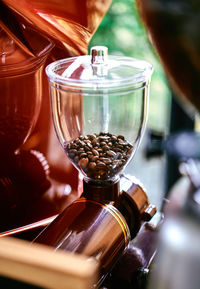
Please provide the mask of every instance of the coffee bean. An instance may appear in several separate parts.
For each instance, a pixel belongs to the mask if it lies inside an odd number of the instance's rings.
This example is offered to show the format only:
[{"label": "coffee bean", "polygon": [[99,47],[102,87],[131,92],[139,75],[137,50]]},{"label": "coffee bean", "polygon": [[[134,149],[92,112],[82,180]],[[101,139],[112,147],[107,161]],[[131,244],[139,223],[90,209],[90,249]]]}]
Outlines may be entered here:
[{"label": "coffee bean", "polygon": [[116,157],[117,155],[117,159],[121,159],[122,157],[122,153],[121,152],[117,152]]},{"label": "coffee bean", "polygon": [[112,151],[117,152],[121,152],[121,150],[117,147],[112,147]]},{"label": "coffee bean", "polygon": [[106,164],[110,164],[112,162],[109,158],[101,157],[100,160]]},{"label": "coffee bean", "polygon": [[109,139],[109,137],[105,136],[99,136],[99,140],[101,141],[105,141]]},{"label": "coffee bean", "polygon": [[119,162],[119,160],[115,160],[112,162],[113,166],[115,166],[119,165],[120,160]]},{"label": "coffee bean", "polygon": [[95,156],[99,156],[99,152],[97,150],[93,149],[92,148],[92,152]]},{"label": "coffee bean", "polygon": [[87,146],[88,148],[92,149],[93,147],[90,141],[89,143],[88,141]]},{"label": "coffee bean", "polygon": [[107,150],[107,155],[113,157],[117,154],[113,151],[111,150],[109,150],[108,152]]},{"label": "coffee bean", "polygon": [[91,161],[94,162],[98,160],[98,156],[92,156]]},{"label": "coffee bean", "polygon": [[70,148],[69,153],[76,155],[77,154],[77,150],[75,149],[71,149]]},{"label": "coffee bean", "polygon": [[127,145],[127,142],[122,140],[123,139],[119,139],[118,143],[121,145]]},{"label": "coffee bean", "polygon": [[88,166],[89,169],[94,170],[96,167],[96,163],[94,162],[90,162]]},{"label": "coffee bean", "polygon": [[106,151],[110,149],[111,148],[107,145],[105,145],[102,147],[103,151]]},{"label": "coffee bean", "polygon": [[123,145],[118,144],[117,147],[118,148],[122,150],[123,150]]},{"label": "coffee bean", "polygon": [[87,138],[87,139],[84,138],[83,140],[85,144],[90,143],[92,142]]},{"label": "coffee bean", "polygon": [[106,142],[102,141],[101,140],[100,145],[102,147],[106,145]]},{"label": "coffee bean", "polygon": [[105,168],[106,168],[106,164],[102,162],[98,161],[96,165],[97,165],[97,168],[102,168],[100,169]]},{"label": "coffee bean", "polygon": [[[94,155],[92,154],[87,154],[88,157],[91,161],[94,157]],[[98,157],[97,158],[98,160]]]},{"label": "coffee bean", "polygon": [[111,139],[114,143],[115,142],[117,141],[117,137],[113,135],[112,137],[111,135]]},{"label": "coffee bean", "polygon": [[124,136],[122,135],[118,135],[117,138],[120,139],[124,140]]},{"label": "coffee bean", "polygon": [[65,146],[65,149],[72,161],[82,169],[87,175],[89,177],[93,179],[104,180],[108,179],[112,177],[116,174],[121,171],[121,168],[125,165],[127,160],[132,153],[133,148],[131,144],[126,141],[122,135],[117,136],[110,133],[101,132],[100,134],[89,134],[85,136],[81,136],[77,138],[70,143]]},{"label": "coffee bean", "polygon": [[94,147],[95,146],[98,140],[96,139],[98,138],[94,138],[91,143]]},{"label": "coffee bean", "polygon": [[85,152],[89,152],[90,150],[91,149],[87,146],[84,146],[84,148]]},{"label": "coffee bean", "polygon": [[126,161],[128,159],[128,155],[126,155],[122,158]]},{"label": "coffee bean", "polygon": [[97,137],[93,134],[89,135],[91,134],[87,135],[90,140],[92,140],[96,138]]},{"label": "coffee bean", "polygon": [[80,156],[80,158],[84,158],[88,156],[87,155],[86,153],[81,153]]},{"label": "coffee bean", "polygon": [[75,150],[79,153],[80,153],[84,152],[84,148],[83,147],[79,147],[81,148],[78,148],[78,150]]},{"label": "coffee bean", "polygon": [[134,148],[130,148],[128,151],[129,156],[132,152],[134,150],[132,149]]},{"label": "coffee bean", "polygon": [[89,161],[88,158],[82,158],[79,162],[79,166],[84,169],[87,167]]}]

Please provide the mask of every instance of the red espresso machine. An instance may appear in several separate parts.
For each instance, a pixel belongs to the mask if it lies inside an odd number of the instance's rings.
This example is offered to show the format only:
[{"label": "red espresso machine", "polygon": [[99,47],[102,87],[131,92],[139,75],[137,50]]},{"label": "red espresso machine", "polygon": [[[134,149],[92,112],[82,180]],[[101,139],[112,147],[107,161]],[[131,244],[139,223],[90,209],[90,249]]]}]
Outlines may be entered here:
[{"label": "red espresso machine", "polygon": [[[86,54],[88,43],[112,1],[94,1],[77,1],[67,4],[63,1],[49,1],[47,6],[46,1],[25,1],[21,2],[15,1],[1,1],[0,5],[1,45],[1,96],[1,124],[1,198],[2,226],[1,231],[35,221],[57,214],[69,202],[79,196],[79,183],[78,172],[64,156],[63,152],[58,143],[53,127],[51,117],[47,78],[44,72],[44,67],[54,60],[75,55]],[[38,215],[32,220],[28,217]],[[19,223],[14,224],[13,220]]]}]

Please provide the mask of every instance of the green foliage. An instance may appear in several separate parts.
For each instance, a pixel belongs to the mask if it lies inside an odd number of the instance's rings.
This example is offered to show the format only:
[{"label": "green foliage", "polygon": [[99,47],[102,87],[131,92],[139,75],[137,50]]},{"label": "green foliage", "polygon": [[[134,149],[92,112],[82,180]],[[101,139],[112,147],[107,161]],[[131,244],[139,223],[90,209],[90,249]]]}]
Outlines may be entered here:
[{"label": "green foliage", "polygon": [[107,13],[103,19],[102,22],[91,41],[89,47],[96,45],[102,45],[107,46],[110,54],[119,54],[146,60],[154,66],[154,72],[152,77],[150,97],[150,104],[148,125],[157,130],[166,130],[168,119],[168,110],[170,99],[170,94],[164,72],[158,58],[147,37],[147,35],[139,17],[136,5],[134,0],[113,0],[113,1]]}]

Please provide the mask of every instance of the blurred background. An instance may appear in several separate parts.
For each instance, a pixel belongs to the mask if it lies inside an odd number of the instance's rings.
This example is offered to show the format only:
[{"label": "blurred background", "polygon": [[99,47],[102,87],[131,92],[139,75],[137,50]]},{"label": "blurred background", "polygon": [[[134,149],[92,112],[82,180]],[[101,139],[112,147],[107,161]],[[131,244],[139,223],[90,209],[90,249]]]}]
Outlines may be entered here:
[{"label": "blurred background", "polygon": [[163,135],[167,135],[169,128],[169,124],[171,101],[171,92],[164,73],[158,58],[147,37],[146,31],[145,31],[138,14],[134,0],[113,0],[111,5],[101,24],[90,42],[89,49],[95,45],[103,45],[108,47],[109,54],[124,55],[145,60],[151,63],[154,67],[150,91],[149,108],[149,116],[146,131],[139,148],[131,162],[130,162],[126,168],[125,173],[133,175],[139,179],[142,182],[151,202],[159,208],[160,206],[166,190],[165,179],[166,181],[166,157],[163,153],[161,156],[151,157],[147,157],[147,148],[149,140],[149,136],[153,130],[154,134]]}]

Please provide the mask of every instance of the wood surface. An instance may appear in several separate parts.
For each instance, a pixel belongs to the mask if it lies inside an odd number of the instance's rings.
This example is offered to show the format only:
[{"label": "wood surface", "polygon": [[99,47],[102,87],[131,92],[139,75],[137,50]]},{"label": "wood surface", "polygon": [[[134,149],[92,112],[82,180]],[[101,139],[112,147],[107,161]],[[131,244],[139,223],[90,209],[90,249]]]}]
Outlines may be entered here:
[{"label": "wood surface", "polygon": [[93,260],[89,260],[85,257],[81,255],[67,253],[61,250],[55,251],[50,247],[38,244],[33,244],[29,242],[12,237],[2,237],[0,240],[0,275],[18,280],[45,288],[58,289],[90,289],[97,279],[98,273],[98,264]]}]

